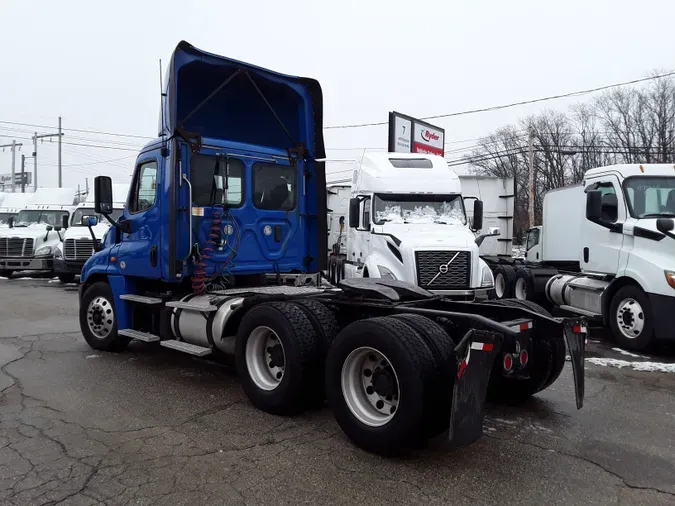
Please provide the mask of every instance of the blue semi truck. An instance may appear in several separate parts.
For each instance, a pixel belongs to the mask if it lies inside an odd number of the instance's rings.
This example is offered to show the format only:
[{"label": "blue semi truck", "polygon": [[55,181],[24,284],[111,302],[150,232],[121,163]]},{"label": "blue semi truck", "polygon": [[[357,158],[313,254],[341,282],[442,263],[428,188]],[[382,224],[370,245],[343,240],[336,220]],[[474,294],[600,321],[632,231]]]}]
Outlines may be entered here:
[{"label": "blue semi truck", "polygon": [[[287,415],[328,402],[341,428],[360,448],[382,455],[398,455],[447,430],[454,444],[469,444],[481,436],[485,398],[508,403],[523,401],[554,383],[564,367],[566,352],[570,354],[577,407],[583,406],[586,323],[583,318],[555,318],[530,301],[505,300],[474,303],[453,301],[408,283],[384,279],[350,279],[329,287],[322,277],[328,259],[321,85],[315,80],[285,75],[205,52],[181,41],[172,55],[162,95],[158,137],[140,151],[124,213],[114,220],[111,178],[100,176],[95,179],[95,209],[113,225],[82,270],[79,300],[81,330],[88,344],[96,350],[121,351],[134,339],[197,356],[233,356],[243,388],[253,404],[268,413]],[[474,225],[482,220],[480,204],[474,205]]]}]

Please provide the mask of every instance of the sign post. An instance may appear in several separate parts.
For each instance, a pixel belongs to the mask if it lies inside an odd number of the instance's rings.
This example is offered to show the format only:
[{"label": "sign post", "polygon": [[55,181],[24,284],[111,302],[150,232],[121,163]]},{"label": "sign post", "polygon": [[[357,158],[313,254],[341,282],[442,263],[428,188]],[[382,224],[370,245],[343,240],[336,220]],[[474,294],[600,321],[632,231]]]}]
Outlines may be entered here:
[{"label": "sign post", "polygon": [[388,152],[433,154],[443,156],[444,154],[444,144],[445,130],[426,122],[393,111],[389,113],[389,135]]}]

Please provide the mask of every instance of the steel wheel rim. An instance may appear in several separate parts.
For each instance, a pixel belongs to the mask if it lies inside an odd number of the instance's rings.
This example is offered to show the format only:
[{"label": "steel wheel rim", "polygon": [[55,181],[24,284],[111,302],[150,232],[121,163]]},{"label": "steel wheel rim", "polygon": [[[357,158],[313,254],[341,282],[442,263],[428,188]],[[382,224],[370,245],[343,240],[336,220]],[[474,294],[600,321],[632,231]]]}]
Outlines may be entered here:
[{"label": "steel wheel rim", "polygon": [[506,283],[504,277],[501,273],[498,273],[495,277],[495,292],[498,298],[503,298],[506,290]]},{"label": "steel wheel rim", "polygon": [[254,329],[249,336],[246,344],[245,353],[246,363],[249,375],[256,386],[262,390],[271,391],[278,387],[284,377],[286,359],[283,345],[277,334],[270,328],[266,326],[261,326]]},{"label": "steel wheel rim", "polygon": [[115,317],[112,303],[103,296],[96,296],[90,302],[87,308],[87,322],[90,332],[96,337],[100,339],[105,339],[110,335],[114,327]]},{"label": "steel wheel rim", "polygon": [[[352,351],[344,361],[341,373],[341,386],[344,399],[351,413],[362,423],[371,427],[380,427],[385,425],[393,419],[397,411],[400,400],[400,386],[396,372],[388,358],[382,353],[372,347],[361,347]],[[380,392],[375,390],[376,386]]]},{"label": "steel wheel rim", "polygon": [[641,335],[644,328],[645,319],[644,318],[644,312],[639,302],[632,298],[625,298],[618,306],[616,317],[618,327],[623,336],[629,339],[636,339]]},{"label": "steel wheel rim", "polygon": [[527,288],[524,279],[520,278],[516,280],[514,294],[517,299],[522,300],[527,300]]}]

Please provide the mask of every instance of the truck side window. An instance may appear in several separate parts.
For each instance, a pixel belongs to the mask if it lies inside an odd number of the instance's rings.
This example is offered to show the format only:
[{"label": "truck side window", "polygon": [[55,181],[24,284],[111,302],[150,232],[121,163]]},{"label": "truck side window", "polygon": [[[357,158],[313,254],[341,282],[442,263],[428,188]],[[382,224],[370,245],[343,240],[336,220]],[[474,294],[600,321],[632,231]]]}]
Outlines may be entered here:
[{"label": "truck side window", "polygon": [[[207,155],[194,155],[190,161],[190,179],[192,186],[193,204],[200,207],[209,206],[215,204],[225,204],[229,207],[240,207],[243,201],[243,185],[244,165],[241,160]],[[220,185],[215,179],[217,166]],[[224,187],[227,179],[227,193],[224,197]]]},{"label": "truck side window", "polygon": [[255,207],[259,209],[289,211],[294,209],[296,205],[296,169],[292,167],[274,164],[257,162],[253,166],[253,197]]},{"label": "truck side window", "polygon": [[366,198],[361,202],[362,210],[362,228],[367,230],[370,229],[371,202],[371,198]]},{"label": "truck side window", "polygon": [[601,193],[601,200],[602,216],[603,220],[612,223],[617,221],[618,217],[618,202],[616,190],[612,183],[601,183],[598,188]]},{"label": "truck side window", "polygon": [[134,192],[132,200],[130,204],[130,213],[137,213],[142,212],[150,208],[154,205],[156,198],[157,174],[157,162],[153,160],[142,164],[138,168],[134,185]]},{"label": "truck side window", "polygon": [[539,234],[540,230],[538,229],[533,229],[528,231],[526,242],[526,250],[528,250],[539,243]]}]

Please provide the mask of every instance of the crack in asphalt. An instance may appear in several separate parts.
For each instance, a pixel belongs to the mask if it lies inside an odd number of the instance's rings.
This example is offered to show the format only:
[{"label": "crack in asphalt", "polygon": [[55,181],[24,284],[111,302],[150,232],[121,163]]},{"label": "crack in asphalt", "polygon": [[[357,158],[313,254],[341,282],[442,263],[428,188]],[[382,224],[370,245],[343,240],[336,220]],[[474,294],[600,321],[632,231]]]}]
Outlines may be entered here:
[{"label": "crack in asphalt", "polygon": [[580,460],[587,463],[595,466],[619,480],[625,487],[636,490],[642,490],[651,491],[675,497],[675,493],[664,490],[654,487],[635,485],[630,483],[622,476],[603,465],[587,457],[567,452],[535,443],[524,441],[518,438],[514,438],[509,440],[485,433],[483,435],[491,439],[508,442],[513,441],[523,445],[530,446],[538,449],[556,453],[557,454]]}]

